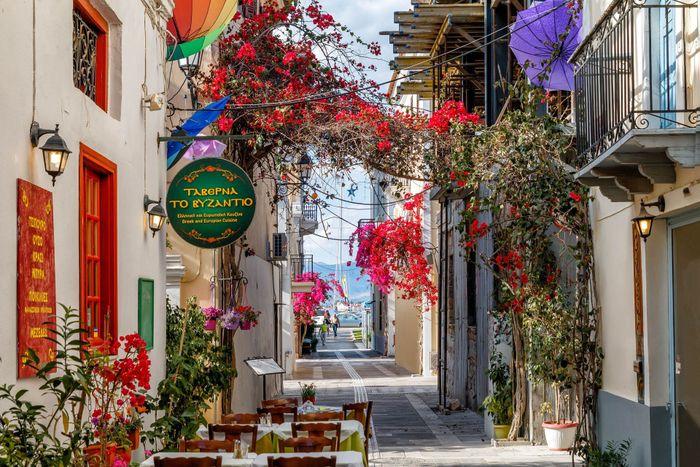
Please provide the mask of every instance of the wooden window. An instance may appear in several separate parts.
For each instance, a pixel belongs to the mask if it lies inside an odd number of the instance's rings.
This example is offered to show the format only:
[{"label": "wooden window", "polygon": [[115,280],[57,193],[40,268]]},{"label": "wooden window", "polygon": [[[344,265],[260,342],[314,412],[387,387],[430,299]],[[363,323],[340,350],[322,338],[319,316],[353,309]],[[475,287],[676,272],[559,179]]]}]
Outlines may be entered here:
[{"label": "wooden window", "polygon": [[74,85],[94,101],[102,109],[107,110],[107,94],[108,72],[107,64],[108,34],[108,23],[91,4],[88,0],[74,0],[73,19],[73,77]]},{"label": "wooden window", "polygon": [[80,212],[79,229],[80,235],[80,292],[81,324],[92,335],[96,334],[103,338],[117,336],[117,182],[116,165],[86,146],[81,144],[79,169],[80,175]]}]

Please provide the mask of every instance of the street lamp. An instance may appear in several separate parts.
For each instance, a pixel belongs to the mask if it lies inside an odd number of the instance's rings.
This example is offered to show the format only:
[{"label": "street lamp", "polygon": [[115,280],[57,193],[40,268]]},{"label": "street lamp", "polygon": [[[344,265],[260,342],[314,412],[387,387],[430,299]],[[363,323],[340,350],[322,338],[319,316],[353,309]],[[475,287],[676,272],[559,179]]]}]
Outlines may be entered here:
[{"label": "street lamp", "polygon": [[152,200],[147,194],[144,198],[144,208],[148,216],[148,224],[154,238],[156,232],[161,230],[167,217],[167,213],[161,204],[161,198],[157,201]]},{"label": "street lamp", "polygon": [[201,51],[197,53],[186,57],[181,57],[178,61],[178,65],[185,77],[189,79],[195,75],[199,69],[201,62],[201,57],[202,53]]},{"label": "street lamp", "polygon": [[65,141],[59,135],[59,126],[57,123],[54,130],[41,129],[37,122],[33,121],[30,127],[30,139],[33,147],[38,147],[40,137],[49,134],[53,135],[40,147],[43,153],[44,167],[46,172],[52,176],[52,185],[55,185],[56,177],[60,175],[64,172],[67,162],[68,157],[71,152],[67,147]]},{"label": "street lamp", "polygon": [[646,208],[649,207],[657,207],[662,214],[665,210],[665,198],[660,195],[656,202],[646,203],[643,201],[640,202],[641,208],[638,216],[632,219],[637,228],[641,238],[646,242],[647,239],[651,234],[653,223],[656,216],[649,213]]},{"label": "street lamp", "polygon": [[312,164],[311,158],[306,154],[305,154],[300,157],[297,163],[297,169],[301,183],[306,184],[310,178],[311,174]]}]

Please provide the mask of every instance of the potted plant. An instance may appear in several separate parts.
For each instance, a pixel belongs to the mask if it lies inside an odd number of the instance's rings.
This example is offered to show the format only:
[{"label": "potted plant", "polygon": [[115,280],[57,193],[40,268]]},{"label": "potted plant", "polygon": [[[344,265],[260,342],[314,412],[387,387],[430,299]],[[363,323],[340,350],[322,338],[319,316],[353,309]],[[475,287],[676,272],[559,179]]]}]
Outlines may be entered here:
[{"label": "potted plant", "polygon": [[494,353],[491,358],[488,375],[492,383],[492,393],[484,399],[482,407],[492,418],[494,426],[494,439],[503,439],[507,438],[510,430],[513,411],[512,385],[509,366],[503,361],[502,353]]},{"label": "potted plant", "polygon": [[[569,400],[569,395],[561,395],[561,390],[558,384],[552,383],[555,390],[555,406],[553,412],[551,403],[547,402],[541,403],[540,410],[544,420],[542,425],[549,450],[562,451],[567,451],[572,447],[576,437],[576,430],[579,423],[560,416],[560,398],[568,408]],[[554,418],[549,418],[554,411]]]},{"label": "potted plant", "polygon": [[217,320],[223,315],[223,310],[215,307],[208,307],[202,309],[202,313],[204,314],[206,319],[204,327],[207,331],[216,331]]},{"label": "potted plant", "polygon": [[312,383],[308,384],[304,383],[299,383],[301,388],[301,392],[302,402],[310,401],[312,404],[316,404],[316,386]]}]

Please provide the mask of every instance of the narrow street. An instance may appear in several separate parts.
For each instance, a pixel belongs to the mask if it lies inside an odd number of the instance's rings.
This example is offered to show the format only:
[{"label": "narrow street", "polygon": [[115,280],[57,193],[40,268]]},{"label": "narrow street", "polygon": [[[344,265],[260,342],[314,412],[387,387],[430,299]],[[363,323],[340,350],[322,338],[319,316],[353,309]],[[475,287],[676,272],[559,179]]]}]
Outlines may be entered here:
[{"label": "narrow street", "polygon": [[470,411],[456,412],[447,415],[434,412],[437,401],[436,377],[413,376],[395,363],[394,359],[378,357],[375,352],[361,348],[353,342],[351,329],[340,328],[337,339],[330,335],[325,348],[319,343],[318,351],[309,358],[297,360],[297,370],[291,379],[285,381],[285,394],[299,394],[299,382],[317,384],[317,405],[340,406],[344,403],[370,400],[374,402],[372,419],[374,436],[370,441],[370,465],[414,466],[419,465],[481,465],[538,466],[571,465],[571,458],[566,454],[549,451],[545,446],[530,446],[524,443],[493,447],[482,430],[483,422],[480,415]]}]

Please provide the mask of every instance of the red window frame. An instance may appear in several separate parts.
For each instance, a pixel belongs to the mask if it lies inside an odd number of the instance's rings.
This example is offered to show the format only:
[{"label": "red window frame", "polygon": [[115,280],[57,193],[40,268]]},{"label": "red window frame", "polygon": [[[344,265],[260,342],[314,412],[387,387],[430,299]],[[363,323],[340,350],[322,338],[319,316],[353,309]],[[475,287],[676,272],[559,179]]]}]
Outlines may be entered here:
[{"label": "red window frame", "polygon": [[107,108],[108,76],[108,35],[109,27],[108,23],[88,0],[74,0],[73,3],[74,10],[78,12],[82,18],[98,31],[97,43],[96,64],[95,103],[106,112]]},{"label": "red window frame", "polygon": [[[80,143],[79,177],[79,245],[80,277],[80,308],[81,324],[92,336],[95,330],[100,338],[117,337],[118,330],[117,245],[117,166],[111,161],[87,146]],[[97,312],[90,318],[91,326],[88,330],[88,305],[97,305]],[[91,236],[89,229],[97,230]]]}]

